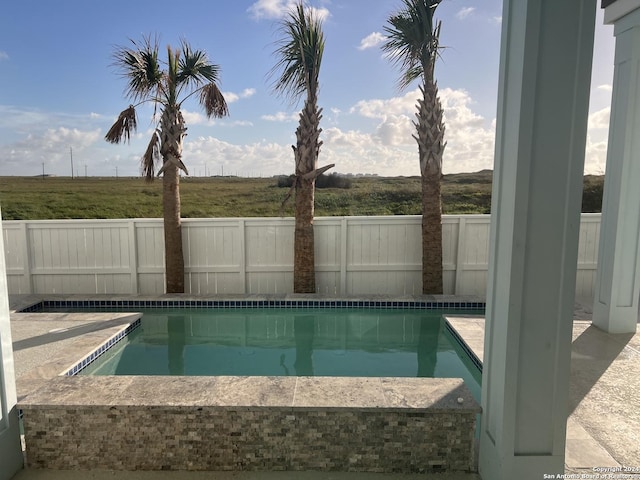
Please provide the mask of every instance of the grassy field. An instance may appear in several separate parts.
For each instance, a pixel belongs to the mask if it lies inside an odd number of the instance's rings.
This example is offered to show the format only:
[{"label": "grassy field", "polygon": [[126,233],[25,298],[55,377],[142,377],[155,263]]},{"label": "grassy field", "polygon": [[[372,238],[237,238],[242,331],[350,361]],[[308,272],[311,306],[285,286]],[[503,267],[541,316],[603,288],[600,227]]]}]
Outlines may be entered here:
[{"label": "grassy field", "polygon": [[[162,217],[161,197],[162,183],[160,179],[148,184],[139,178],[92,177],[72,179],[68,177],[0,177],[0,202],[3,220],[16,220],[94,218],[147,218]],[[185,177],[181,183],[182,217],[187,218],[279,216],[281,203],[287,192],[288,188],[278,188],[276,178],[198,177]],[[350,189],[316,189],[316,216],[367,215],[414,215],[420,213],[420,177],[354,177]],[[445,214],[466,213],[490,213],[491,171],[484,171],[470,174],[445,175],[443,182],[443,209]],[[585,177],[585,193],[589,190],[588,209],[582,211],[600,211],[602,177]],[[293,198],[284,211],[285,216],[293,216]]]}]

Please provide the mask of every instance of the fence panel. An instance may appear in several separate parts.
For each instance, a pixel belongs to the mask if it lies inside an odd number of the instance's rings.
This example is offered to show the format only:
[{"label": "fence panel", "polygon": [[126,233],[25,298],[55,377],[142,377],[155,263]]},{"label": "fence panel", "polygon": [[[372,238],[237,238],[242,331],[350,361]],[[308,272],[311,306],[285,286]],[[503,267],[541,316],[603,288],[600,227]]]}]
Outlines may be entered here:
[{"label": "fence panel", "polygon": [[486,291],[489,256],[489,246],[490,220],[487,216],[479,215],[460,217],[460,228],[461,232],[459,240],[457,264],[456,293],[463,295],[484,295]]},{"label": "fence panel", "polygon": [[[443,278],[443,292],[446,294],[454,294],[458,280],[459,273],[456,267],[458,265],[460,229],[461,222],[459,216],[443,217],[442,228],[442,234]],[[418,236],[416,242],[421,243],[421,237]],[[418,262],[421,262],[421,256],[418,256]]]},{"label": "fence panel", "polygon": [[[161,219],[125,220],[6,221],[3,226],[9,293],[63,293],[162,294],[164,290],[164,243]],[[183,224],[186,292],[197,295],[291,293],[293,286],[294,218],[239,218],[235,219],[184,219]],[[315,219],[315,249],[318,293],[333,295],[389,294],[396,295],[417,294],[421,293],[421,216],[386,216],[382,217],[320,217]],[[485,295],[488,269],[490,219],[489,215],[451,215],[443,217],[443,277],[445,294]],[[576,294],[581,297],[592,296],[595,282],[600,222],[600,214],[583,214],[581,223]]]},{"label": "fence panel", "polygon": [[421,293],[421,247],[420,243],[421,227],[421,217],[352,217],[347,220],[346,268],[347,272],[345,295],[371,294],[394,294],[399,295]]},{"label": "fence panel", "polygon": [[[343,295],[343,287],[341,277],[343,259],[345,258],[346,253],[342,242],[343,228],[347,228],[345,222],[340,218],[325,217],[315,219],[314,224],[314,243],[316,278],[316,292],[327,295]],[[293,251],[293,243],[291,247]]]},{"label": "fence panel", "polygon": [[275,219],[249,219],[245,220],[246,280],[246,293],[256,294],[263,293],[290,293],[293,289],[293,246],[295,225],[293,219]]},{"label": "fence panel", "polygon": [[26,222],[20,222],[18,221],[9,223],[5,221],[3,224],[3,236],[5,252],[7,281],[8,291],[11,293],[22,294],[31,293],[32,291],[29,260],[30,256],[26,231]]},{"label": "fence panel", "polygon": [[243,244],[243,220],[221,220],[214,223],[208,220],[191,220],[183,224],[183,245],[185,261],[185,287],[190,293],[198,295],[229,293],[244,293],[243,268],[244,249]]},{"label": "fence panel", "polygon": [[576,281],[576,296],[590,299],[594,295],[597,266],[598,249],[600,234],[600,214],[583,214],[581,218],[578,255],[578,269]]},{"label": "fence panel", "polygon": [[131,282],[130,267],[132,260],[129,250],[129,230],[127,221],[60,221],[26,222],[26,240],[29,250],[27,254],[31,286],[33,293],[131,293]]},{"label": "fence panel", "polygon": [[141,294],[160,294],[164,292],[164,248],[163,223],[161,219],[153,219],[144,221],[134,220],[135,237],[135,245],[137,253],[137,260],[134,269],[137,275],[138,292]]}]

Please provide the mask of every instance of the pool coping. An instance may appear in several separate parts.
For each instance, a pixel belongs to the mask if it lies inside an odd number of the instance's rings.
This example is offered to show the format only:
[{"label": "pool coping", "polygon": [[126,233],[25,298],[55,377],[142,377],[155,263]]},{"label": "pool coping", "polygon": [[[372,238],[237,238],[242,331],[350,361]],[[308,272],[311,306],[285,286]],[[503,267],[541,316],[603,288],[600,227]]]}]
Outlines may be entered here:
[{"label": "pool coping", "polygon": [[[169,407],[216,407],[236,410],[277,409],[288,411],[322,408],[327,410],[388,411],[407,411],[437,413],[451,412],[468,413],[480,413],[480,408],[461,378],[370,377],[281,377],[249,376],[189,377],[169,376],[58,376],[20,402],[20,407],[24,409],[44,406],[55,409],[84,406]],[[90,390],[95,395],[89,396],[85,394]]]}]

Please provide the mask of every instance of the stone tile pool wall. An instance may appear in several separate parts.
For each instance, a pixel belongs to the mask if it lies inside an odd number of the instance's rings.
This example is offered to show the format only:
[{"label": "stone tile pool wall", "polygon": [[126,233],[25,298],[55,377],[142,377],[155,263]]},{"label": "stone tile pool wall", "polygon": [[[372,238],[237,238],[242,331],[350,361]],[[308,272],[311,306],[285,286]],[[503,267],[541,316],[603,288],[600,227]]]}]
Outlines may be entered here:
[{"label": "stone tile pool wall", "polygon": [[30,468],[141,470],[310,470],[409,473],[452,471],[472,471],[474,467],[474,431],[479,407],[461,379],[301,377],[58,377],[21,402],[27,450],[27,463]]}]

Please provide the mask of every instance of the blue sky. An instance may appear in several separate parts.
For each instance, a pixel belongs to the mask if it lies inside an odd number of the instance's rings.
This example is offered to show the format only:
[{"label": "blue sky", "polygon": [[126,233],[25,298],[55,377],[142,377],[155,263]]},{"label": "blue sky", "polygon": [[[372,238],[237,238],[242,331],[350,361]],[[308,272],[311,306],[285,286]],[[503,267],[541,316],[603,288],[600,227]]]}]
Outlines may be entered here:
[{"label": "blue sky", "polygon": [[[267,176],[293,172],[292,146],[299,107],[273,94],[268,73],[274,64],[274,43],[278,38],[277,23],[294,1],[288,0],[186,0],[178,4],[164,0],[113,0],[109,2],[25,0],[3,3],[0,18],[0,175],[38,175],[45,169],[46,174],[71,175],[70,148],[73,152],[75,175],[112,176],[138,176],[139,162],[153,128],[151,108],[138,108],[138,133],[129,144],[111,146],[102,139],[120,111],[130,103],[124,96],[125,82],[111,66],[114,47],[150,35],[158,35],[162,51],[167,44],[177,46],[182,38],[208,53],[211,61],[221,66],[220,86],[229,104],[230,118],[207,121],[196,103],[184,103],[188,131],[183,158],[192,175],[233,174],[248,176]],[[319,104],[323,109],[320,164],[336,163],[335,171],[343,173],[372,173],[389,176],[419,174],[417,148],[410,133],[418,84],[400,92],[397,88],[398,73],[381,52],[379,44],[387,18],[400,6],[400,0],[315,0],[309,3],[323,16],[326,45],[321,72]],[[436,68],[447,128],[444,173],[469,172],[492,167],[493,158],[502,1],[446,0],[438,8],[437,17],[442,21],[441,44],[446,47]],[[614,42],[612,27],[603,25],[600,10],[597,18],[589,130],[585,172],[603,174],[611,93]]]}]

